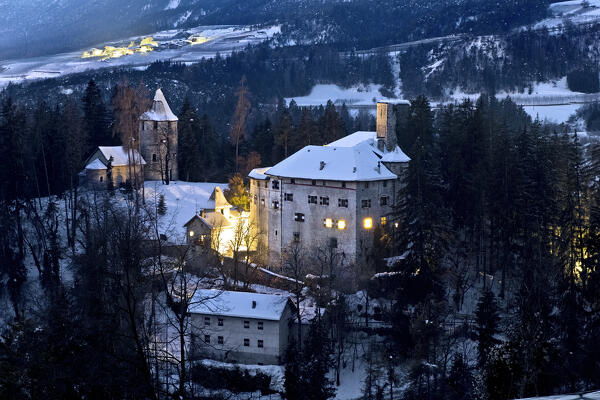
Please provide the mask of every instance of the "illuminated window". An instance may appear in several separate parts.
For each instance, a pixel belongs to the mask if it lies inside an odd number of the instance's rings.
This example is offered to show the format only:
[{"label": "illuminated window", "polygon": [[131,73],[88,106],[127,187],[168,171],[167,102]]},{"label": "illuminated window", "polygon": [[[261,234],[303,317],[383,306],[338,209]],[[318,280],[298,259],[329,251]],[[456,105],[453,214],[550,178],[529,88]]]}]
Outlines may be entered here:
[{"label": "illuminated window", "polygon": [[337,223],[337,228],[340,230],[344,230],[346,228],[346,224],[345,220],[338,220]]},{"label": "illuminated window", "polygon": [[193,237],[194,235],[194,231],[190,231],[189,234],[190,237]]},{"label": "illuminated window", "polygon": [[395,228],[398,228],[399,227],[399,223],[397,222],[395,222],[394,225]]},{"label": "illuminated window", "polygon": [[387,222],[387,218],[385,217],[381,217],[381,225],[386,225]]},{"label": "illuminated window", "polygon": [[363,225],[364,229],[371,229],[373,226],[373,222],[372,218],[368,217],[363,220]]},{"label": "illuminated window", "polygon": [[333,226],[333,220],[330,218],[326,218],[324,221],[324,226],[327,228],[332,228]]}]

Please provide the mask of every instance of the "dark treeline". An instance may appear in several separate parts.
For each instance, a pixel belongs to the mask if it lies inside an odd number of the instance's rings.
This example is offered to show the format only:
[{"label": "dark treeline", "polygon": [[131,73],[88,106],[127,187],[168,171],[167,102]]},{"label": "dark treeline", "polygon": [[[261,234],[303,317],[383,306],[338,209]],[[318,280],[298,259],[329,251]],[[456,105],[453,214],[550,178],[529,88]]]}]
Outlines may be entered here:
[{"label": "dark treeline", "polygon": [[[600,359],[597,343],[600,338],[600,283],[598,246],[600,190],[597,179],[600,174],[598,148],[584,149],[576,137],[531,120],[522,110],[509,100],[499,102],[492,97],[448,106],[433,114],[426,99],[421,97],[412,103],[408,118],[399,130],[399,139],[412,158],[406,174],[401,204],[398,208],[399,230],[391,241],[392,254],[405,254],[391,270],[381,266],[374,271],[383,272],[368,284],[371,296],[392,299],[388,317],[394,327],[390,335],[394,345],[387,349],[397,360],[412,360],[409,374],[410,385],[403,399],[507,399],[568,392],[599,387]],[[469,343],[477,343],[477,362],[470,362]],[[465,321],[463,312],[474,319]]]},{"label": "dark treeline", "polygon": [[[598,87],[598,79],[597,68],[590,68],[597,63],[599,53],[596,45],[598,38],[598,26],[573,26],[567,25],[557,32],[550,32],[546,29],[525,30],[503,36],[489,37],[482,37],[470,42],[444,45],[439,47],[425,46],[411,48],[400,56],[402,68],[401,75],[405,92],[412,95],[424,93],[437,98],[458,87],[467,93],[510,91],[527,91],[533,83],[559,79],[573,72],[579,72],[569,78],[569,88],[574,91],[595,92]],[[442,64],[429,75],[426,67],[438,60],[443,60]],[[587,85],[579,82],[583,80],[587,81]]]}]

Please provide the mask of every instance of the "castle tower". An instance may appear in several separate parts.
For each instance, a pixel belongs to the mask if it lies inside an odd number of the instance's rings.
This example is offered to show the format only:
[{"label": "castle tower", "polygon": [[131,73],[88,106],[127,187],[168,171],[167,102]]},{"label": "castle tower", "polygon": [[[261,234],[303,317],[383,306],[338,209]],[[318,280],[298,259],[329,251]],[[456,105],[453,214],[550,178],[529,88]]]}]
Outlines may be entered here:
[{"label": "castle tower", "polygon": [[160,88],[155,92],[152,108],[140,116],[140,146],[142,156],[147,163],[144,168],[144,179],[147,180],[168,180],[178,180],[178,174],[177,152],[178,142],[178,118],[171,110]]}]

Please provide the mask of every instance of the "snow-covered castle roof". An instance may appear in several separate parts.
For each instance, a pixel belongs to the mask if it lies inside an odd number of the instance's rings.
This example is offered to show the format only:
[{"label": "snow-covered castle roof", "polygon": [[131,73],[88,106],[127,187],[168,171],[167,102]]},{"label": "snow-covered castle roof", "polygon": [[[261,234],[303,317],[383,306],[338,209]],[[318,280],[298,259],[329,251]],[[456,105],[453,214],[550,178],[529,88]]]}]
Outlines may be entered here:
[{"label": "snow-covered castle roof", "polygon": [[153,100],[153,104],[151,109],[143,114],[140,118],[141,120],[158,121],[178,121],[178,117],[172,112],[160,87],[156,92]]},{"label": "snow-covered castle roof", "polygon": [[139,155],[138,150],[132,149],[129,158],[126,150],[121,146],[99,146],[98,149],[106,161],[107,163],[111,156],[113,157],[112,166],[124,166],[129,165],[130,159],[132,163],[145,165],[146,163],[144,159]]},{"label": "snow-covered castle roof", "polygon": [[377,136],[376,132],[368,131],[358,131],[356,132],[329,144],[326,146],[347,147],[352,147],[363,143],[371,146],[373,151],[380,157],[382,162],[392,162],[405,163],[410,161],[410,159],[397,145],[391,152],[385,149],[382,151],[377,146]]}]

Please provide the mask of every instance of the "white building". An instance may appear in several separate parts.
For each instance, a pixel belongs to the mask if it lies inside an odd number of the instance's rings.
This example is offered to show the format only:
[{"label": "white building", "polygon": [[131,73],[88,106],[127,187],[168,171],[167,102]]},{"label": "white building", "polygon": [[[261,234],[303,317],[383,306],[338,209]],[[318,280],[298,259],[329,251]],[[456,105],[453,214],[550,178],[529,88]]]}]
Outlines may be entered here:
[{"label": "white building", "polygon": [[272,167],[255,169],[249,174],[251,199],[251,219],[258,229],[260,246],[268,249],[270,264],[278,264],[285,249],[295,242],[300,242],[308,248],[315,246],[329,246],[337,248],[346,263],[354,263],[369,252],[373,245],[373,231],[376,226],[388,224],[400,189],[400,177],[410,160],[397,145],[395,129],[396,119],[392,103],[377,103],[377,132],[357,132],[325,146],[308,146]]},{"label": "white building", "polygon": [[196,357],[212,358],[233,363],[256,364],[282,364],[290,338],[290,327],[293,322],[293,305],[288,297],[270,294],[211,290],[198,290],[195,294],[190,309],[191,319],[194,335],[193,350]]},{"label": "white building", "polygon": [[139,154],[135,149],[126,150],[121,146],[99,146],[95,152],[86,160],[84,170],[79,173],[80,184],[85,184],[88,188],[106,189],[109,160],[110,160],[112,182],[114,187],[117,188],[132,180],[129,177],[137,175],[139,183],[143,181],[143,169],[146,164],[145,160]]}]

